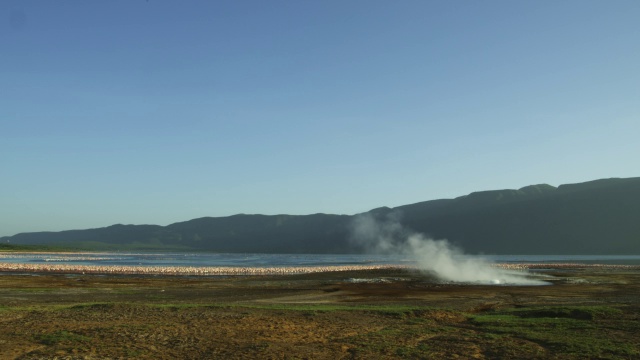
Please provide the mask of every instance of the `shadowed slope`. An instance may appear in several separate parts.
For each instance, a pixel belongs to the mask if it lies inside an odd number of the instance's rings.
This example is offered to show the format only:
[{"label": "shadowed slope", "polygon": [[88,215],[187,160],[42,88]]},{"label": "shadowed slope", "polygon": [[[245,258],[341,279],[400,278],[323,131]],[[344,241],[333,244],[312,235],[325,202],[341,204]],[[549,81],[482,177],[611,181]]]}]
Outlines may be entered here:
[{"label": "shadowed slope", "polygon": [[[640,254],[640,178],[605,179],[576,184],[562,185],[557,188],[544,184],[527,186],[518,190],[499,190],[475,192],[458,198],[427,201],[393,208],[383,207],[369,211],[375,218],[383,218],[391,214],[399,218],[403,226],[438,239],[445,238],[469,252],[535,254]],[[202,250],[222,252],[325,253],[357,252],[362,250],[349,242],[349,230],[353,216],[324,214],[302,215],[239,215],[225,217],[205,217],[164,226],[150,225],[114,225],[105,228],[56,232],[25,233],[0,239],[1,243],[54,245],[84,249],[123,250]]]}]

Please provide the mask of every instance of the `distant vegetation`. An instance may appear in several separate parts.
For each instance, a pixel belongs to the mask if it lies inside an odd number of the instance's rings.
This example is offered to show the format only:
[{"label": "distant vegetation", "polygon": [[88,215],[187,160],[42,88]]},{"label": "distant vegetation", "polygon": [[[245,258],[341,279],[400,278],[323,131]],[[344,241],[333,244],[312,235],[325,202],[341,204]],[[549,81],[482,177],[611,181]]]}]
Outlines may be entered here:
[{"label": "distant vegetation", "polygon": [[[369,211],[375,218],[383,219],[392,214],[398,215],[403,226],[438,239],[445,238],[469,252],[504,254],[640,254],[640,178],[605,179],[556,187],[545,184],[528,186],[517,190],[500,190],[476,192],[453,199],[432,200],[393,208],[382,207]],[[50,246],[87,250],[141,250],[294,253],[353,253],[365,250],[349,242],[350,224],[354,216],[344,215],[316,214],[300,216],[288,215],[239,215],[225,217],[206,217],[164,226],[152,225],[115,225],[97,229],[26,233],[0,239],[2,244]]]},{"label": "distant vegetation", "polygon": [[41,245],[16,245],[4,243],[0,243],[0,252],[30,252],[53,251],[68,251],[72,249],[57,246]]}]

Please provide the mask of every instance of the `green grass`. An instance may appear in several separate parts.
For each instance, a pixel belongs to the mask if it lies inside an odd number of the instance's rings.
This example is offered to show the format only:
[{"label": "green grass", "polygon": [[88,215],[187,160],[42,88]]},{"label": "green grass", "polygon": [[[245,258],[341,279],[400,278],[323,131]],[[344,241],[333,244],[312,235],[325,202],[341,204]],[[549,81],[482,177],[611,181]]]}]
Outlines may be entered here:
[{"label": "green grass", "polygon": [[320,304],[246,304],[226,303],[204,304],[190,304],[170,303],[164,304],[150,303],[145,306],[165,308],[184,309],[188,308],[203,307],[234,308],[248,308],[253,309],[276,310],[296,311],[305,312],[321,312],[344,311],[365,311],[382,313],[393,316],[399,316],[404,315],[409,316],[416,313],[437,309],[417,306],[407,306],[401,305],[397,306],[391,305],[362,305],[358,304],[350,305]]},{"label": "green grass", "polygon": [[311,314],[316,313],[346,311],[357,311],[374,313],[400,319],[406,319],[411,322],[420,323],[422,322],[421,316],[431,311],[437,311],[442,312],[451,310],[417,306],[393,305],[364,305],[360,304],[348,305],[320,304],[248,304],[226,303],[159,303],[155,301],[146,303],[110,302],[92,302],[69,304],[33,305],[0,306],[0,311],[50,311],[73,310],[107,310],[119,304],[127,306],[134,306],[170,309],[175,310],[198,308],[225,308],[273,310],[278,311],[292,311],[309,313]]},{"label": "green grass", "polygon": [[51,333],[41,334],[36,336],[36,340],[41,343],[45,345],[56,345],[59,343],[83,343],[92,340],[88,337],[63,330],[64,331],[58,331]]},{"label": "green grass", "polygon": [[[449,354],[462,344],[481,344],[487,356],[497,358],[546,357],[550,354],[561,355],[571,359],[595,358],[610,359],[620,359],[637,358],[640,354],[637,343],[629,342],[629,334],[640,333],[640,327],[635,320],[624,319],[621,309],[603,306],[567,306],[565,307],[542,307],[511,309],[477,315],[471,315],[460,312],[448,310],[452,315],[467,316],[467,321],[443,323],[428,317],[428,311],[405,309],[399,310],[401,322],[396,326],[353,336],[344,340],[356,346],[352,351],[356,355],[366,357],[392,357],[416,359],[438,357]],[[619,338],[608,329],[621,330],[628,338]],[[386,309],[378,308],[384,315]]]},{"label": "green grass", "polygon": [[76,310],[105,309],[115,306],[115,303],[96,303],[90,302],[88,303],[62,304],[36,305],[26,305],[4,306],[0,305],[0,311],[23,312],[42,312],[53,311]]},{"label": "green grass", "polygon": [[448,326],[442,326],[435,323],[426,321],[419,324],[411,323],[405,323],[401,326],[390,328],[384,328],[380,330],[352,336],[339,340],[355,345],[352,352],[357,355],[364,358],[391,357],[423,359],[428,358],[438,358],[438,347],[442,346],[442,342],[436,339],[440,336],[448,336],[462,332],[468,332],[466,330]]},{"label": "green grass", "polygon": [[49,292],[54,292],[59,291],[59,289],[53,288],[42,288],[35,287],[31,288],[12,288],[11,290],[12,292],[25,293],[30,293]]},{"label": "green grass", "polygon": [[[115,306],[147,307],[179,311],[195,308],[259,310],[281,312],[299,312],[307,316],[316,316],[324,313],[355,312],[362,316],[380,316],[387,317],[384,328],[332,340],[349,344],[349,350],[354,356],[369,358],[382,357],[415,359],[445,357],[454,354],[469,354],[469,349],[458,349],[460,345],[479,346],[486,356],[494,358],[541,358],[553,356],[570,359],[594,358],[611,359],[640,358],[639,342],[634,340],[634,334],[640,333],[640,326],[630,310],[623,307],[595,306],[547,306],[490,310],[480,314],[470,314],[455,310],[417,306],[394,305],[340,304],[261,304],[215,303],[204,304],[164,303],[89,302],[66,305],[48,305],[16,307],[0,306],[0,312],[13,311],[109,311]],[[52,333],[37,335],[35,340],[46,345],[87,343],[91,338],[66,331],[57,331]]]},{"label": "green grass", "polygon": [[604,306],[566,306],[562,307],[539,307],[515,309],[510,310],[509,313],[522,318],[568,318],[582,320],[589,320],[609,318],[614,318],[622,313],[620,309]]},{"label": "green grass", "polygon": [[63,309],[78,310],[101,310],[99,311],[108,310],[114,308],[115,304],[113,303],[100,303],[96,302],[98,303],[83,303],[71,305],[63,308]]},{"label": "green grass", "polygon": [[620,329],[630,333],[640,331],[640,327],[633,321],[621,319],[622,311],[618,309],[604,306],[577,306],[573,307],[549,307],[514,309],[474,316],[468,321],[489,336],[499,336],[503,339],[520,339],[536,343],[557,353],[569,354],[574,357],[581,358],[630,358],[640,355],[637,347],[627,341],[617,339],[608,329]]}]

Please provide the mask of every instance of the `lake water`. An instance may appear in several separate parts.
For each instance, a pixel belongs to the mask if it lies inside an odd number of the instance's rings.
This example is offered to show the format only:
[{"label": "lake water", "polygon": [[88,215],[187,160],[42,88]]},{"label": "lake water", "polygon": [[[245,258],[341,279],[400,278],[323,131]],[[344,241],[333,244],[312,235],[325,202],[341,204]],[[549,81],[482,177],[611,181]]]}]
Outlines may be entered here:
[{"label": "lake water", "polygon": [[[392,264],[410,265],[414,262],[408,257],[388,255],[336,254],[251,254],[189,253],[131,253],[110,252],[106,253],[74,253],[70,254],[50,253],[22,253],[18,254],[8,253],[0,253],[0,262],[11,263],[91,265],[112,266],[181,266],[206,267],[210,266],[233,267],[272,267],[305,266],[382,265]],[[596,264],[640,265],[640,255],[485,255],[484,258],[500,263],[569,263]]]}]

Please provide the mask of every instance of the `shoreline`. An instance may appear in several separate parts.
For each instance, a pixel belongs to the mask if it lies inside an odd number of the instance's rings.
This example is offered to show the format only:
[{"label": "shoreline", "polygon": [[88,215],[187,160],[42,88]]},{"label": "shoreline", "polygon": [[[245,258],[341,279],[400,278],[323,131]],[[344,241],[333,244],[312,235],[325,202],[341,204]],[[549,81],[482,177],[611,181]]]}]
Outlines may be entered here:
[{"label": "shoreline", "polygon": [[[106,275],[110,274],[135,275],[160,275],[183,276],[257,276],[280,275],[298,275],[302,274],[357,271],[390,270],[419,270],[415,267],[406,265],[340,265],[318,266],[291,266],[269,267],[241,267],[219,266],[196,267],[188,266],[144,266],[94,265],[44,264],[5,263],[0,262],[0,273],[48,273],[71,274],[97,274]],[[635,270],[640,269],[640,265],[587,264],[575,263],[496,263],[494,267],[506,270],[524,271],[531,270],[554,269],[562,270],[585,269],[619,270],[624,269]]]},{"label": "shoreline", "polygon": [[225,276],[293,275],[334,272],[382,270],[405,269],[410,268],[396,265],[352,265],[344,266],[340,265],[324,266],[269,267],[237,267],[221,266],[201,267],[179,266],[116,266],[52,264],[0,263],[0,272],[23,273],[52,273],[75,274],[109,274],[142,275]]}]

